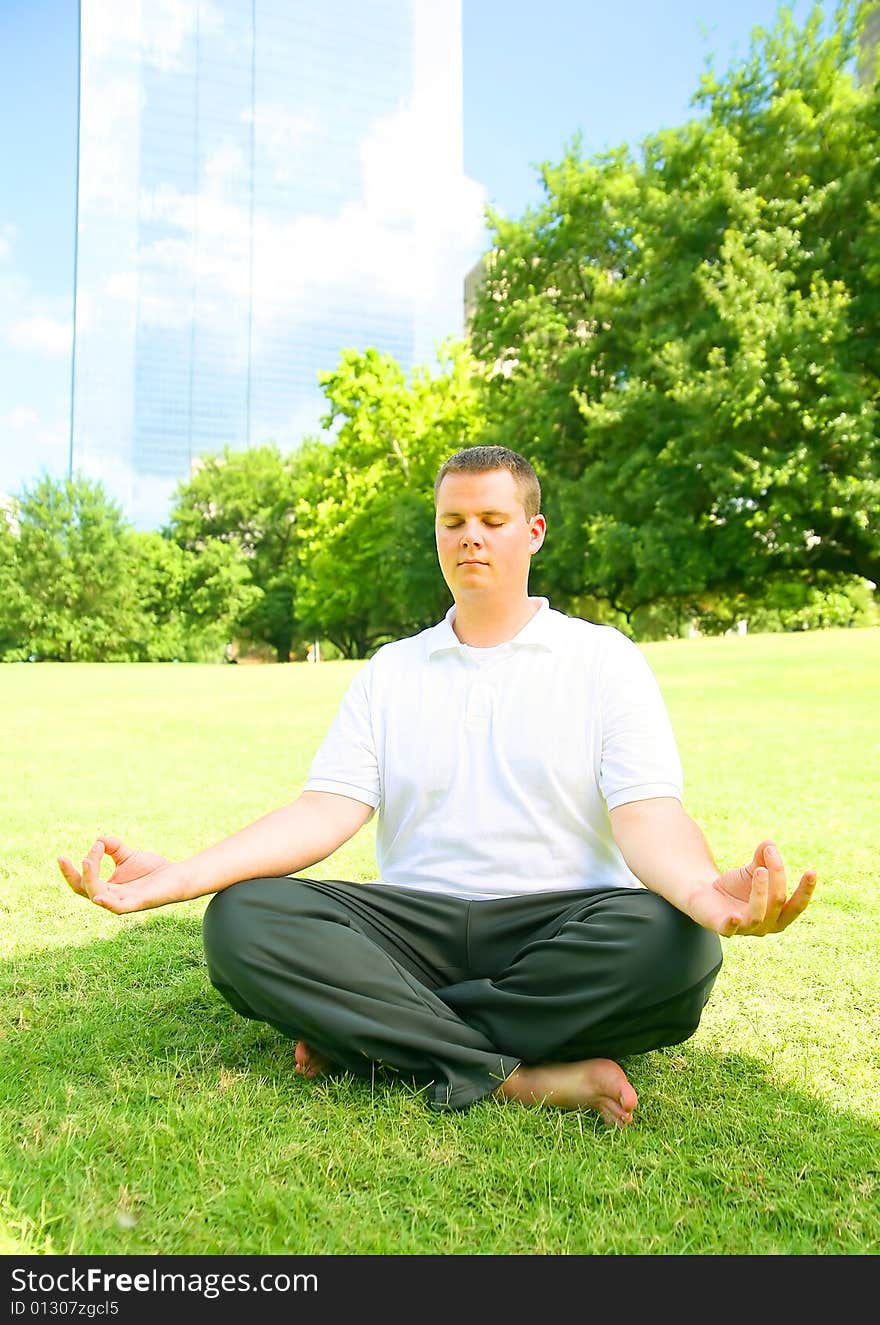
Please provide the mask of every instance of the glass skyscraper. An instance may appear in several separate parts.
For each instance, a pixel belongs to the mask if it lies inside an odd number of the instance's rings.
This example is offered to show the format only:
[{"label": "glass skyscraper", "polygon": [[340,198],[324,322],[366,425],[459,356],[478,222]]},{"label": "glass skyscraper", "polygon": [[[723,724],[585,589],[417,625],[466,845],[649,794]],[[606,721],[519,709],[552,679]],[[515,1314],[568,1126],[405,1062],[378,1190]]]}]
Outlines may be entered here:
[{"label": "glass skyscraper", "polygon": [[140,528],[162,523],[174,487],[201,453],[274,441],[286,449],[319,429],[324,405],[317,374],[336,365],[342,348],[375,346],[394,355],[405,369],[434,360],[439,341],[462,332],[463,280],[483,240],[479,191],[462,171],[461,0],[158,0],[82,0],[79,195],[72,450],[73,467],[101,480]]}]

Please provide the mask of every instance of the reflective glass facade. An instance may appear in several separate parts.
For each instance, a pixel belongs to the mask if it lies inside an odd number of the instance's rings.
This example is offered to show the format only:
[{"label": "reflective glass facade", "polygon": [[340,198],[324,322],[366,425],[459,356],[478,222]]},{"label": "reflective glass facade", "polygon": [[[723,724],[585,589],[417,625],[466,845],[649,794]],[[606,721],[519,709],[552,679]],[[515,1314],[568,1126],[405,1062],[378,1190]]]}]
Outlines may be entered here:
[{"label": "reflective glass facade", "polygon": [[405,368],[433,361],[439,341],[462,332],[462,283],[482,240],[479,190],[462,175],[461,0],[150,0],[116,6],[101,0],[82,0],[80,159],[73,445],[73,466],[101,479],[140,528],[162,523],[173,488],[203,452],[275,441],[285,449],[318,430],[325,402],[316,377],[335,366],[342,348],[375,346],[394,355]]}]

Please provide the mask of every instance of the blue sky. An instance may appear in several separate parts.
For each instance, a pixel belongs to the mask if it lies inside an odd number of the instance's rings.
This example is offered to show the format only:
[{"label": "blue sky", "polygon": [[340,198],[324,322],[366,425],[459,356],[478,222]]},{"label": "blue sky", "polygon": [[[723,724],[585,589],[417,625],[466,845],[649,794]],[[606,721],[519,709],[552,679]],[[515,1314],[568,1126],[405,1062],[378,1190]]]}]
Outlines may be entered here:
[{"label": "blue sky", "polygon": [[[558,159],[575,133],[580,131],[587,154],[626,142],[634,146],[657,129],[681,123],[694,114],[690,102],[709,57],[720,71],[747,54],[752,29],[772,26],[779,8],[775,0],[589,0],[463,0],[465,173],[480,184],[488,202],[513,217],[541,199],[537,162]],[[69,353],[74,255],[73,231],[76,169],[77,0],[0,0],[0,311],[0,493],[18,490],[43,472],[65,472],[70,395]],[[806,0],[794,0],[793,13],[800,23],[813,6]]]}]

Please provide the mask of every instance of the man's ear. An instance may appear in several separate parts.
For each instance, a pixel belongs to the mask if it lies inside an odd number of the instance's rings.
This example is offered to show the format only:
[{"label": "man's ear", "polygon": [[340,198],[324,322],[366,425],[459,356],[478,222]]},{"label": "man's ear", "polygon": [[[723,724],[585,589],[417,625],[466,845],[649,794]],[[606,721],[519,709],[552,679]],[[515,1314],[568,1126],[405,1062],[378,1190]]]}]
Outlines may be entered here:
[{"label": "man's ear", "polygon": [[543,514],[538,514],[530,520],[530,555],[534,555],[539,550],[543,544],[546,532],[546,520]]}]

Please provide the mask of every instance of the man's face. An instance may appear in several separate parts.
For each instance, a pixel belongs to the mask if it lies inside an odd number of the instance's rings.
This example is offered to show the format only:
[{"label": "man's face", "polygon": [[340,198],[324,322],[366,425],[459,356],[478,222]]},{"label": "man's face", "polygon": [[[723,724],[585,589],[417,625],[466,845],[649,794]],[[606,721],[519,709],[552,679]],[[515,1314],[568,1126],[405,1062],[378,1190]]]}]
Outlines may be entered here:
[{"label": "man's face", "polygon": [[531,556],[542,546],[546,524],[542,514],[527,519],[516,481],[507,469],[475,473],[459,472],[448,473],[441,482],[437,496],[435,528],[439,562],[445,580],[455,600],[475,595],[514,595],[526,592]]}]

